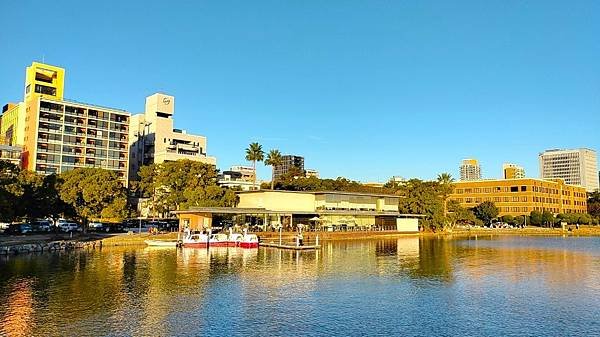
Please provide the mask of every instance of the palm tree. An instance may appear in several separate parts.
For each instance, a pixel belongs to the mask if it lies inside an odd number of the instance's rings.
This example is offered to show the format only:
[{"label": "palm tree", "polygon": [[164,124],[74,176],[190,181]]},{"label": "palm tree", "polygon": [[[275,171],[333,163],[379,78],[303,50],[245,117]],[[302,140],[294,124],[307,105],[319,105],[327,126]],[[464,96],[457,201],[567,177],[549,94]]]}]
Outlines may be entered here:
[{"label": "palm tree", "polygon": [[441,192],[444,204],[444,216],[448,215],[447,214],[447,199],[448,195],[452,193],[453,188],[453,184],[455,180],[449,173],[442,173],[438,175],[437,180],[441,187]]},{"label": "palm tree", "polygon": [[280,151],[276,149],[272,149],[267,155],[265,160],[265,164],[269,166],[272,166],[272,171],[271,190],[275,189],[274,188],[274,173],[275,167],[282,165],[283,161],[282,155]]},{"label": "palm tree", "polygon": [[262,145],[256,142],[252,142],[254,143],[249,144],[249,146],[246,150],[246,154],[245,159],[253,162],[254,175],[253,178],[253,183],[254,189],[256,186],[256,162],[259,161],[259,162],[263,161],[264,157],[264,152],[262,149]]}]

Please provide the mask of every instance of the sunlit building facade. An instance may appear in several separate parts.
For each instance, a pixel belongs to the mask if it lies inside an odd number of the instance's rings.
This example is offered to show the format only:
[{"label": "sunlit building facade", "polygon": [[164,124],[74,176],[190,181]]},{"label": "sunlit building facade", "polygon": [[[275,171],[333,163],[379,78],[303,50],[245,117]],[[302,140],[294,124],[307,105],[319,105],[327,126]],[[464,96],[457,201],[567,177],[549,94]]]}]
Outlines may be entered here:
[{"label": "sunlit building facade", "polygon": [[15,145],[23,146],[23,168],[45,174],[60,173],[80,167],[93,167],[113,170],[126,184],[128,177],[128,139],[130,114],[126,111],[64,99],[64,91],[65,69],[42,63],[34,62],[26,70],[24,101],[5,111],[2,118],[2,135]]},{"label": "sunlit building facade", "polygon": [[578,149],[548,150],[539,154],[540,177],[544,179],[551,179],[558,178],[563,179],[566,183],[585,187],[587,192],[593,192],[599,189],[599,181],[597,157],[596,151],[585,148]]},{"label": "sunlit building facade", "polygon": [[483,202],[489,201],[494,203],[499,210],[500,215],[527,215],[534,211],[549,211],[555,214],[562,213],[587,213],[587,194],[583,187],[565,184],[563,180],[547,180],[528,178],[522,179],[501,179],[495,180],[461,181],[454,183],[454,190],[449,199],[458,201],[462,207],[472,208]]}]

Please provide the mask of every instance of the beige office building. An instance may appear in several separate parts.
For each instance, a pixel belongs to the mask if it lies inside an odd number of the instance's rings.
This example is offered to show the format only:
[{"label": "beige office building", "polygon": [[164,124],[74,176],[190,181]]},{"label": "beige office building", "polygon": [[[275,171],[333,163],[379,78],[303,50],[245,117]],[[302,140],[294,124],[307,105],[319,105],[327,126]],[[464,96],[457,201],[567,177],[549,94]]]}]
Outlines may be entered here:
[{"label": "beige office building", "polygon": [[558,178],[564,180],[566,184],[582,186],[589,192],[597,191],[599,188],[599,182],[597,158],[596,151],[584,147],[579,149],[558,149],[548,150],[539,154],[540,173],[541,179],[553,179]]},{"label": "beige office building", "polygon": [[207,143],[206,137],[188,134],[185,130],[175,129],[173,116],[175,109],[175,97],[168,95],[157,93],[146,98],[145,113],[131,116],[130,140],[130,177],[136,177],[140,166],[184,159],[202,162],[216,166],[216,159],[207,155],[206,149]]}]

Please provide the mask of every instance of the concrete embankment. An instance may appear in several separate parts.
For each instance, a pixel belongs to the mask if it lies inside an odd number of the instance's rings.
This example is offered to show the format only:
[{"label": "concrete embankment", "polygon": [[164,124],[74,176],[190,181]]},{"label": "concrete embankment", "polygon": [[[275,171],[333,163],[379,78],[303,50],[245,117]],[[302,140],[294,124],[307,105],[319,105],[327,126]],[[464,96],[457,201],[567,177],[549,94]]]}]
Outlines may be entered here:
[{"label": "concrete embankment", "polygon": [[10,237],[5,237],[0,240],[0,255],[10,255],[40,252],[47,252],[88,248],[95,248],[111,246],[128,246],[145,245],[144,241],[149,239],[172,240],[178,238],[176,233],[152,235],[144,233],[142,234],[129,234],[107,235],[89,234],[91,235],[77,235],[73,237],[57,237],[53,235],[18,236]]}]

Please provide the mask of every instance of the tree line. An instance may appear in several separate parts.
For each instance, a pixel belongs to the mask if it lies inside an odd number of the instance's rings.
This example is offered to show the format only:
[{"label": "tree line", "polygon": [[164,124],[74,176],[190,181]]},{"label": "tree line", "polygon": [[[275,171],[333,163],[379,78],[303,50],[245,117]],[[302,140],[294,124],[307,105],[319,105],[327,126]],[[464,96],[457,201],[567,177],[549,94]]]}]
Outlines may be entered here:
[{"label": "tree line", "polygon": [[102,219],[112,221],[118,221],[137,215],[129,202],[132,196],[152,199],[152,211],[166,215],[171,211],[187,209],[196,206],[234,206],[237,202],[237,197],[233,190],[222,188],[217,185],[217,169],[212,165],[186,160],[143,166],[139,173],[139,181],[132,181],[130,187],[126,188],[122,179],[113,171],[97,168],[78,168],[59,174],[45,175],[22,169],[6,161],[0,161],[0,221],[7,222],[45,218],[57,219],[61,217],[75,218],[86,224],[91,220]]}]

